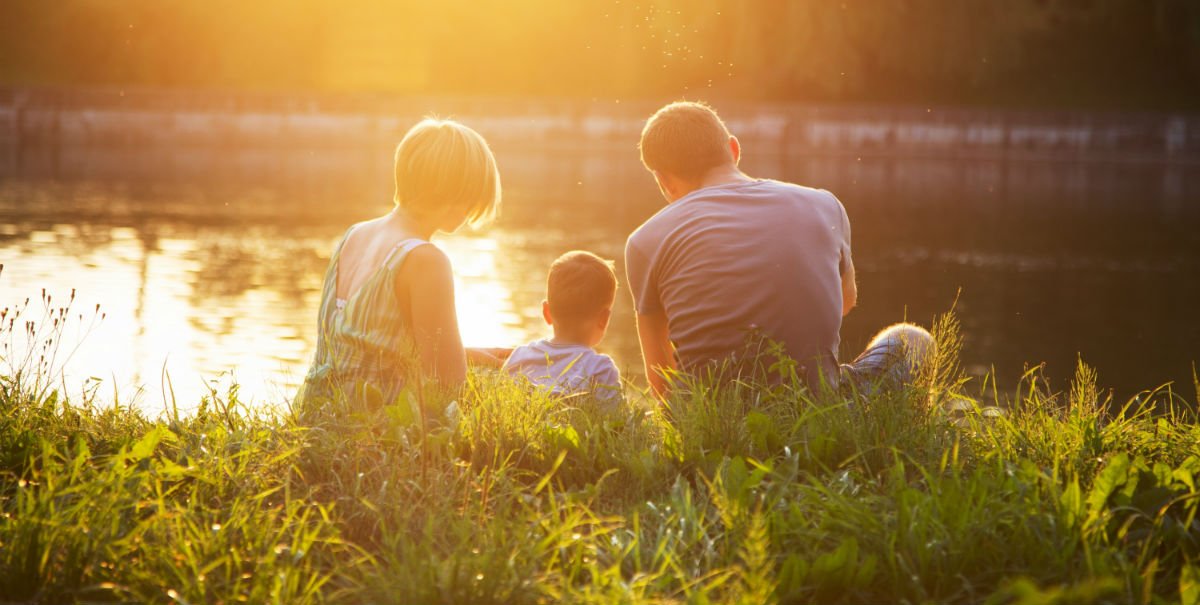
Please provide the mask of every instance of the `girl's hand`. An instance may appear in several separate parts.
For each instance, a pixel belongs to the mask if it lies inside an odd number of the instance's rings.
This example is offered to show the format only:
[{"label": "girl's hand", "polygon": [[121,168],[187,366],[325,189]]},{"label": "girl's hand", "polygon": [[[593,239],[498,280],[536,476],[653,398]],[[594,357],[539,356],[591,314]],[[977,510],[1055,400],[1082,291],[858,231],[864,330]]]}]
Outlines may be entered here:
[{"label": "girl's hand", "polygon": [[513,349],[504,347],[492,347],[482,348],[472,347],[466,349],[466,355],[468,364],[470,365],[493,368],[501,368],[506,360],[511,354]]}]

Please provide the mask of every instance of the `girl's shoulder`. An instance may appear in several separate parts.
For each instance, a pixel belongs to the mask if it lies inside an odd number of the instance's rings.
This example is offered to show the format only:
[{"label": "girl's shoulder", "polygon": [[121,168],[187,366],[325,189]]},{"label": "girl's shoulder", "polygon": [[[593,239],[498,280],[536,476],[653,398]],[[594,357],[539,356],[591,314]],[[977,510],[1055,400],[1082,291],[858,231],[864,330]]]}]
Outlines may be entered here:
[{"label": "girl's shoulder", "polygon": [[444,268],[448,270],[451,266],[449,256],[436,245],[424,240],[408,240],[397,245],[407,250],[406,261],[411,264],[421,266],[428,269],[437,269]]},{"label": "girl's shoulder", "polygon": [[453,281],[452,267],[449,257],[441,249],[427,241],[419,240],[409,240],[398,245],[395,256],[389,262],[392,273],[397,275],[400,282],[411,284],[415,283],[433,285]]}]

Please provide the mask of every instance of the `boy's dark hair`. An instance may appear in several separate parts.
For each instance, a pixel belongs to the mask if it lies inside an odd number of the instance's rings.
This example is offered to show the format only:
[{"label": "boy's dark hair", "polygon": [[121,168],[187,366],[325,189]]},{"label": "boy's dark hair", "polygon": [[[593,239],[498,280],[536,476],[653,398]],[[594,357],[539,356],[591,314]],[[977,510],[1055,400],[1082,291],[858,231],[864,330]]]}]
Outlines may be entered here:
[{"label": "boy's dark hair", "polygon": [[643,163],[648,169],[691,180],[699,180],[711,169],[733,160],[729,144],[730,134],[725,125],[713,109],[704,103],[680,101],[664,106],[648,119],[642,133],[639,146]]},{"label": "boy's dark hair", "polygon": [[551,314],[556,322],[576,322],[592,318],[612,304],[617,286],[617,279],[612,262],[589,252],[577,250],[565,253],[552,263],[547,278],[547,297]]}]

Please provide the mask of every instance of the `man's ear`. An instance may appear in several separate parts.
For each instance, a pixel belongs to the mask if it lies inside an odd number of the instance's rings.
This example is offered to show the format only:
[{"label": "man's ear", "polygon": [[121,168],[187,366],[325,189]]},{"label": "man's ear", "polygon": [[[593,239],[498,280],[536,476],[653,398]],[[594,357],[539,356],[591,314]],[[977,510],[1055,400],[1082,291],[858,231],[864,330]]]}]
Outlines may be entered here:
[{"label": "man's ear", "polygon": [[729,148],[731,152],[732,159],[735,166],[739,163],[741,152],[740,143],[735,136],[730,135],[729,140]]},{"label": "man's ear", "polygon": [[543,299],[542,306],[542,311],[543,317],[548,325],[553,325],[553,321],[548,301]]}]

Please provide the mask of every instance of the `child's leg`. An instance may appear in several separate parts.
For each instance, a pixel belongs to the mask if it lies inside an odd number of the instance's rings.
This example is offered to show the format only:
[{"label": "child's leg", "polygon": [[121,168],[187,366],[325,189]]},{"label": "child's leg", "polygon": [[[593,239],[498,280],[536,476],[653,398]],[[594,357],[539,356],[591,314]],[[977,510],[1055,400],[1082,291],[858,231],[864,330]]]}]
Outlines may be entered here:
[{"label": "child's leg", "polygon": [[861,386],[871,382],[888,382],[896,386],[912,381],[923,362],[933,352],[934,342],[932,335],[925,329],[910,323],[900,323],[885,328],[872,339],[862,354],[849,363],[842,365],[843,375]]}]

